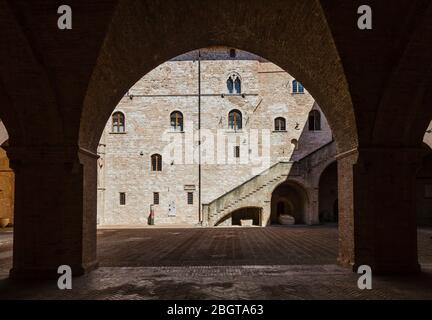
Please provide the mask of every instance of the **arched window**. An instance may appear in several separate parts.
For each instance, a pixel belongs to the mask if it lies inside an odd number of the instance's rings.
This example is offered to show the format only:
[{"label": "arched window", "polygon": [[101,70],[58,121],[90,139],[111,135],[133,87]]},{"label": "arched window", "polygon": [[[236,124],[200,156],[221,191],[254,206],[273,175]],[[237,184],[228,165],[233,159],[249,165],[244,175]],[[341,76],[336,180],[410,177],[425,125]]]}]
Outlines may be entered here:
[{"label": "arched window", "polygon": [[281,117],[279,117],[275,119],[275,131],[286,131],[286,122],[285,118]]},{"label": "arched window", "polygon": [[228,124],[230,129],[235,130],[241,130],[242,128],[242,115],[240,111],[238,110],[233,110],[229,112],[229,120]]},{"label": "arched window", "polygon": [[183,115],[182,113],[178,111],[175,111],[171,113],[170,118],[171,129],[174,131],[183,131]]},{"label": "arched window", "polygon": [[232,73],[227,80],[227,88],[229,93],[232,94],[240,94],[241,92],[241,80],[238,74],[234,73]]},{"label": "arched window", "polygon": [[151,167],[152,171],[162,171],[162,156],[159,154],[154,154],[152,155],[151,156]]},{"label": "arched window", "polygon": [[115,112],[112,116],[112,132],[115,133],[124,133],[125,131],[125,117],[123,113],[119,112]]},{"label": "arched window", "polygon": [[309,113],[308,122],[309,131],[316,131],[321,130],[321,115],[319,111],[317,110],[313,110]]},{"label": "arched window", "polygon": [[304,93],[304,88],[302,84],[296,80],[293,80],[292,85],[292,92],[295,93]]}]

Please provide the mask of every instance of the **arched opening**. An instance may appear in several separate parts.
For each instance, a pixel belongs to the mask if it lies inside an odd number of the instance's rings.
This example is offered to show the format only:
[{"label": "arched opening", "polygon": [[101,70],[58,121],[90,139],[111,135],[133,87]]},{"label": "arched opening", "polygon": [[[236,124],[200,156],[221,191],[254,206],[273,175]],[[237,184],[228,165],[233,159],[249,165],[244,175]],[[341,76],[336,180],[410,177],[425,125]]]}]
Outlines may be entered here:
[{"label": "arched opening", "polygon": [[242,114],[240,110],[234,109],[229,112],[228,119],[228,125],[229,129],[236,131],[241,130],[243,126]]},{"label": "arched opening", "polygon": [[309,114],[308,121],[308,125],[309,131],[320,131],[321,129],[321,115],[319,111],[317,110],[312,110]]},{"label": "arched opening", "polygon": [[112,133],[125,133],[125,116],[122,112],[116,111],[112,116]]},{"label": "arched opening", "polygon": [[244,208],[240,208],[225,216],[216,223],[215,226],[260,226],[262,218],[262,208],[256,207],[246,207]]},{"label": "arched opening", "polygon": [[319,196],[319,219],[320,223],[337,223],[339,218],[338,199],[337,171],[337,162],[335,161],[326,167],[321,174],[319,181],[319,190],[318,188]]},{"label": "arched opening", "polygon": [[151,157],[151,170],[154,172],[158,172],[162,171],[162,156],[159,154],[152,154]]},{"label": "arched opening", "polygon": [[274,130],[277,131],[286,131],[286,122],[285,118],[281,117],[277,117],[275,120]]},{"label": "arched opening", "polygon": [[184,127],[183,126],[184,121],[183,116],[183,114],[179,111],[173,111],[170,116],[170,120],[171,130],[173,131],[177,131],[182,132]]},{"label": "arched opening", "polygon": [[303,187],[302,187],[296,183],[290,182],[284,182],[275,188],[271,197],[271,213],[270,220],[271,224],[289,225],[300,224],[304,224],[306,221],[306,212],[308,209],[308,198],[306,192]]}]

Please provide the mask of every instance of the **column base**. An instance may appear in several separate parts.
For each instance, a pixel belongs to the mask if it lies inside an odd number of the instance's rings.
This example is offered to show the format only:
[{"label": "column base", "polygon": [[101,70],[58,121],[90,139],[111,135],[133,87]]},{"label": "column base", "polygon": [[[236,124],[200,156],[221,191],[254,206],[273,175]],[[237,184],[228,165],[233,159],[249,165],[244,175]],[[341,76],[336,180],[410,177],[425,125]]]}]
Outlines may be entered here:
[{"label": "column base", "polygon": [[[12,268],[9,273],[10,279],[18,281],[23,280],[48,280],[57,279],[61,275],[57,273],[57,269],[29,268]],[[90,272],[98,268],[99,264],[98,260],[93,262],[82,265],[71,266],[72,272],[73,277],[81,276]]]}]

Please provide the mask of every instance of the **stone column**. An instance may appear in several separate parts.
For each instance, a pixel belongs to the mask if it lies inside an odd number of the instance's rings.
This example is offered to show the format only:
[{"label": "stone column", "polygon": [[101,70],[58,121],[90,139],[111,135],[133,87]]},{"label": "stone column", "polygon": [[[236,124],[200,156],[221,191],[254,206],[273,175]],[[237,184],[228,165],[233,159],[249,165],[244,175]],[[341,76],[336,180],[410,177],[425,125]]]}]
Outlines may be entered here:
[{"label": "stone column", "polygon": [[309,212],[308,225],[318,225],[320,224],[319,215],[319,188],[315,188],[311,187],[309,191],[310,199],[310,207]]},{"label": "stone column", "polygon": [[340,252],[339,259],[340,263],[352,265],[355,271],[362,264],[371,266],[374,273],[414,273],[420,270],[417,257],[417,232],[415,202],[415,178],[417,169],[420,165],[422,150],[418,149],[382,148],[371,148],[358,150],[338,156],[339,194],[339,238]]},{"label": "stone column", "polygon": [[23,279],[29,279],[54,278],[58,277],[57,268],[61,265],[69,265],[72,269],[73,275],[80,275],[97,267],[96,252],[96,198],[97,186],[96,155],[76,148],[57,147],[41,148],[34,147],[16,148],[8,148],[8,154],[16,177],[14,241],[13,246],[13,267],[10,273],[12,278]]}]

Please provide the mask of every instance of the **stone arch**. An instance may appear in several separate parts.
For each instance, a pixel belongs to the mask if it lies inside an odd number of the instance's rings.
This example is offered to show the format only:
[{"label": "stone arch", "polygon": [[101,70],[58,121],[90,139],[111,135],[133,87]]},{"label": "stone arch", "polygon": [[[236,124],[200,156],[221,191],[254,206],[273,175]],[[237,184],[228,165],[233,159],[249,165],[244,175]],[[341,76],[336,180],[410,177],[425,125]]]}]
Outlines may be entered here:
[{"label": "stone arch", "polygon": [[[228,225],[241,225],[240,220],[252,220],[252,225],[257,226],[261,226],[263,207],[249,206],[245,207],[238,208],[220,218],[215,224],[215,226]],[[231,221],[228,220],[231,219]]]},{"label": "stone arch", "polygon": [[[212,4],[208,4],[209,9],[197,16],[193,1],[180,7],[164,2],[153,6],[151,11],[159,14],[149,17],[147,5],[137,2],[132,6],[125,0],[118,5],[102,48],[87,91],[81,116],[79,143],[81,147],[91,151],[95,150],[108,116],[128,89],[145,74],[163,62],[180,54],[202,47],[223,44],[257,54],[275,63],[298,79],[316,99],[329,120],[340,150],[348,150],[356,146],[356,124],[349,93],[342,66],[319,2],[307,1],[310,14],[306,14],[301,10],[294,10],[301,5],[295,2],[290,3],[292,10],[284,10],[284,4],[276,2],[268,13],[268,5],[239,3],[230,4],[230,10],[222,15],[218,14],[219,10],[211,10]],[[263,10],[269,14],[256,21],[254,11]],[[237,30],[243,30],[241,37],[230,31],[231,27]],[[202,21],[202,28],[195,28],[189,24]],[[192,18],[181,23],[177,20],[184,15]],[[272,17],[272,12],[281,18],[276,23]],[[101,87],[106,92],[110,94],[101,94]],[[306,24],[312,28],[302,28]],[[163,31],[156,26],[164,26]],[[142,41],[144,33],[147,41]],[[297,24],[300,19],[303,23]]]},{"label": "stone arch", "polygon": [[[271,193],[271,204],[270,223],[276,224],[279,223],[278,214],[289,215],[295,217],[295,224],[303,224],[307,222],[310,214],[310,196],[309,196],[306,188],[298,182],[293,180],[286,180],[275,187]],[[278,208],[279,204],[283,204],[284,212],[278,212]]]}]

